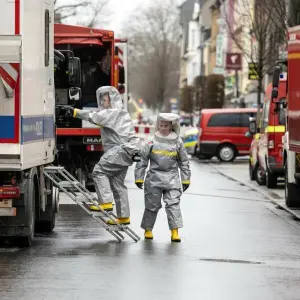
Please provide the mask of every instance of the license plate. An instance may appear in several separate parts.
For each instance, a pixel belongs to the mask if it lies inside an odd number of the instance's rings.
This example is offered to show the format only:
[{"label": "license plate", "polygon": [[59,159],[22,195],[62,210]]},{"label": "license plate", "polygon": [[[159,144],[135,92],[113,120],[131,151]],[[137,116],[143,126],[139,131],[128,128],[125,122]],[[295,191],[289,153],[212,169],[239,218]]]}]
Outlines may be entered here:
[{"label": "license plate", "polygon": [[16,216],[16,208],[0,208],[0,216]]}]

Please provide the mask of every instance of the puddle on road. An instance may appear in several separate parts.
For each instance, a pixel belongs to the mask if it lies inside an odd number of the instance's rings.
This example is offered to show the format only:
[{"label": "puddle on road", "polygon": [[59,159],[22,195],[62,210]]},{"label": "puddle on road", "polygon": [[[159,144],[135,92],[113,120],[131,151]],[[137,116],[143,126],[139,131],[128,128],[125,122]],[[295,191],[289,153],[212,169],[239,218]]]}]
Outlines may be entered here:
[{"label": "puddle on road", "polygon": [[264,264],[261,262],[251,261],[243,260],[227,259],[221,259],[215,258],[217,259],[209,258],[201,258],[199,259],[200,261],[209,262],[223,263],[240,264]]}]

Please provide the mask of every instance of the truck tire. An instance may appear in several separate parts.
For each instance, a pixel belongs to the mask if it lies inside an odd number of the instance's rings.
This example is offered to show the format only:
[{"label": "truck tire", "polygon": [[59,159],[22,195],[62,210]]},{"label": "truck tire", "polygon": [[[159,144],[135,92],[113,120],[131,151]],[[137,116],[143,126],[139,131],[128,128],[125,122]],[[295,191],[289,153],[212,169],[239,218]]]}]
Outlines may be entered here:
[{"label": "truck tire", "polygon": [[293,183],[289,183],[288,180],[288,168],[287,161],[286,159],[285,166],[285,202],[288,208],[296,207],[300,207],[300,196],[299,198],[300,192],[300,187]]},{"label": "truck tire", "polygon": [[267,170],[266,177],[266,184],[267,188],[274,189],[272,188],[277,188],[277,175],[273,174],[272,174]]},{"label": "truck tire", "polygon": [[261,186],[266,184],[266,177],[263,170],[259,165],[258,163],[257,163],[254,170],[255,175],[255,179],[258,184],[259,185]]},{"label": "truck tire", "polygon": [[223,144],[219,146],[217,150],[217,156],[220,161],[225,162],[230,162],[234,161],[234,160],[236,156],[236,150],[234,146],[230,144]]},{"label": "truck tire", "polygon": [[18,237],[18,245],[21,247],[31,247],[34,241],[35,231],[35,209],[36,193],[37,187],[33,180],[32,185],[32,189],[28,188],[29,192],[28,194],[29,200],[28,212],[30,217],[30,221],[29,225],[32,229],[31,233],[29,236],[23,237]]},{"label": "truck tire", "polygon": [[45,214],[42,221],[38,222],[36,225],[36,229],[38,232],[51,233],[55,227],[56,213],[57,209],[57,205],[56,201],[59,200],[55,198],[57,197],[56,189],[54,188],[52,183],[50,183],[50,187],[46,187],[52,189],[52,193],[48,195],[46,211],[42,213]]}]

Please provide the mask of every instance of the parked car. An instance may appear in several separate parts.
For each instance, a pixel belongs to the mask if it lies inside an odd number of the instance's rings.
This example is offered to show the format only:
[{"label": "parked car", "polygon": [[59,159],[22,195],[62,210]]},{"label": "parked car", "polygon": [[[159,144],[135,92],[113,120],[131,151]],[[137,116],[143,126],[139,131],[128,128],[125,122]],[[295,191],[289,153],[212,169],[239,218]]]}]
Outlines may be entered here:
[{"label": "parked car", "polygon": [[204,109],[201,111],[199,131],[199,139],[197,153],[199,157],[203,157],[209,159],[216,155],[221,162],[231,162],[238,156],[244,156],[249,154],[250,147],[252,139],[252,135],[245,136],[249,129],[249,118],[255,116],[258,108],[241,108],[231,109],[225,108],[223,109]]},{"label": "parked car", "polygon": [[[283,146],[282,139],[285,133],[285,115],[286,93],[286,80],[281,80],[279,86],[278,93],[278,97],[272,101],[272,84],[269,85],[266,91],[264,101],[262,114],[259,126],[256,126],[256,119],[251,120],[249,129],[254,136],[260,135],[259,136],[257,148],[256,168],[259,172],[258,176],[261,176],[261,172],[264,173],[265,180],[263,182],[269,188],[276,188],[277,186],[278,178],[284,176],[283,154]],[[256,178],[258,183],[261,184],[261,178]]]},{"label": "parked car", "polygon": [[193,155],[195,155],[198,138],[198,134],[199,132],[198,128],[194,127],[193,127],[183,132],[182,138],[183,142],[188,154]]}]

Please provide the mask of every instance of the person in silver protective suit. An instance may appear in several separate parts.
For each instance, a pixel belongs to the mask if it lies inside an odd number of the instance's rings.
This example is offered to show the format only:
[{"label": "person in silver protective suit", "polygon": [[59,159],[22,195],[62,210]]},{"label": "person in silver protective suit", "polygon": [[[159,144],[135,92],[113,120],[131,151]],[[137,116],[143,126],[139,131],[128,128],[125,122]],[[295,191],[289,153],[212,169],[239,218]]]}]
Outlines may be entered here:
[{"label": "person in silver protective suit", "polygon": [[[158,212],[162,206],[161,201],[162,196],[165,203],[165,208],[168,220],[169,228],[171,231],[171,241],[176,242],[181,242],[177,229],[183,227],[182,217],[180,207],[180,198],[183,192],[189,187],[191,174],[188,156],[183,143],[179,135],[180,130],[179,119],[179,115],[168,113],[160,113],[157,118],[156,129],[153,140],[146,144],[141,153],[141,160],[136,164],[135,171],[135,184],[142,189],[144,183],[145,208],[141,226],[145,231],[145,239],[153,239],[153,235],[152,231],[155,223]],[[150,166],[144,182],[144,177],[150,160]],[[180,179],[179,170],[180,169],[181,178]]]},{"label": "person in silver protective suit", "polygon": [[[102,86],[96,92],[99,111],[96,112],[85,110],[74,109],[73,117],[88,121],[101,127],[101,135],[104,153],[100,160],[95,166],[92,174],[101,209],[108,211],[113,211],[113,199],[116,204],[117,220],[119,224],[130,224],[130,212],[127,188],[124,183],[125,177],[129,166],[134,162],[133,158],[139,151],[139,139],[136,135],[133,123],[128,112],[123,107],[122,99],[120,94],[116,88],[111,86]],[[91,206],[90,210],[99,210],[98,206]],[[107,220],[107,223],[112,225],[114,224],[112,220]]]}]

